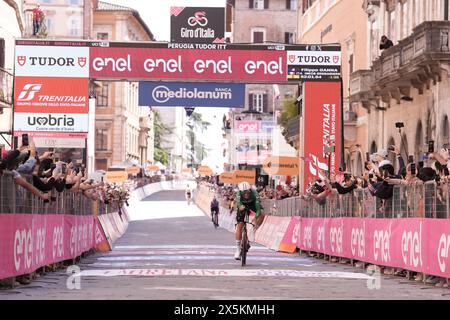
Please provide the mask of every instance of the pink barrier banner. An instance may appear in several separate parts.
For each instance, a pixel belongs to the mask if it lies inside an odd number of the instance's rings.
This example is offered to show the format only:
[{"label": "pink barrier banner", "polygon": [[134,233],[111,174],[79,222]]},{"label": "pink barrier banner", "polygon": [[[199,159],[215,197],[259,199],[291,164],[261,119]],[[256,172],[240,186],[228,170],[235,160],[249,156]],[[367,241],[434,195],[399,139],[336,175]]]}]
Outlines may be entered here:
[{"label": "pink barrier banner", "polygon": [[266,216],[263,223],[260,227],[256,232],[255,237],[255,241],[274,250],[278,250],[281,242],[291,221],[291,217]]},{"label": "pink barrier banner", "polygon": [[300,233],[300,221],[301,221],[300,217],[292,217],[290,222],[287,228],[283,238],[280,244],[279,250],[285,252],[292,253],[296,251],[298,241],[298,237]]},{"label": "pink barrier banner", "polygon": [[449,257],[450,241],[450,219],[429,219],[417,218],[395,219],[353,218],[301,218],[298,228],[293,217],[282,242],[289,243],[290,239],[295,238],[295,234],[290,234],[292,229],[297,227],[297,245],[301,250],[319,252],[324,254],[352,259],[383,266],[395,267],[418,272],[450,278],[450,261]]},{"label": "pink barrier banner", "polygon": [[0,214],[0,279],[16,276],[33,272],[39,268],[46,265],[65,260],[74,258],[94,247],[94,220],[92,216],[55,215],[17,214]]},{"label": "pink barrier banner", "polygon": [[104,252],[112,250],[109,244],[109,243],[102,226],[97,216],[95,219],[95,234],[94,232],[95,237],[94,242],[95,240],[95,249],[98,251]]}]

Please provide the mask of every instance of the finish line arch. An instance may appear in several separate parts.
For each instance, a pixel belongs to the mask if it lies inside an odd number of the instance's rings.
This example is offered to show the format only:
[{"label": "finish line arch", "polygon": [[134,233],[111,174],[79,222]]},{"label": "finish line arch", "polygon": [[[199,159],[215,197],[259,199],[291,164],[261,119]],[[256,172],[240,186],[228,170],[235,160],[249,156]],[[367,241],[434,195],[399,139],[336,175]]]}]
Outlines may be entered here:
[{"label": "finish line arch", "polygon": [[336,148],[332,153],[334,160],[330,162],[334,172],[338,171],[342,147],[342,121],[341,48],[339,44],[303,45],[271,44],[213,44],[150,42],[80,41],[53,41],[16,39],[16,49],[14,91],[14,136],[19,135],[24,132],[36,132],[61,135],[86,136],[88,131],[89,93],[89,80],[112,81],[162,81],[244,83],[249,84],[279,84],[283,85],[304,83],[305,111],[309,116],[303,127],[303,141],[313,141],[314,146],[321,145],[313,152],[305,149],[303,169],[318,177],[323,164],[327,161],[325,153],[319,152],[330,140],[334,140]]}]

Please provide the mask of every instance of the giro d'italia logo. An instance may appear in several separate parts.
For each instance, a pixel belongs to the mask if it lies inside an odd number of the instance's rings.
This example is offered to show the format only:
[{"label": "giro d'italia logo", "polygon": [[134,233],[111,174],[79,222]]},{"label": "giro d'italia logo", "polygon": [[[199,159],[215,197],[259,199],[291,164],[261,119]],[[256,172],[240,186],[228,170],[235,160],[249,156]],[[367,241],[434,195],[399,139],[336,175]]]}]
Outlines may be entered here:
[{"label": "giro d'italia logo", "polygon": [[194,16],[190,17],[188,20],[188,24],[193,27],[197,25],[204,27],[208,24],[208,18],[207,20],[205,11],[197,11],[199,12],[195,12]]}]

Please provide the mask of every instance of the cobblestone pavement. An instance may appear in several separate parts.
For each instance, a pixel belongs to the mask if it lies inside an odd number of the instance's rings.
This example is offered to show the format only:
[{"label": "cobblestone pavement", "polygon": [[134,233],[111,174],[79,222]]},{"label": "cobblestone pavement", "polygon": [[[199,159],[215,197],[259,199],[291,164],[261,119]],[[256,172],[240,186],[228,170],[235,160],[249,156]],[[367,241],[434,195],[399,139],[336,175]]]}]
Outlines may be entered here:
[{"label": "cobblestone pavement", "polygon": [[10,290],[0,290],[0,299],[193,299],[388,299],[450,299],[450,289],[437,288],[400,277],[383,275],[377,280],[367,274],[365,270],[356,268],[346,264],[335,263],[302,255],[278,253],[255,244],[250,249],[247,266],[243,268],[233,258],[234,248],[234,235],[223,229],[216,229],[195,205],[188,206],[184,200],[183,191],[163,191],[151,196],[141,203],[137,212],[132,212],[132,218],[137,220],[131,222],[125,235],[115,243],[114,249],[107,253],[98,253],[82,259],[77,266],[81,269],[80,289],[68,289],[67,282],[74,286],[65,269],[49,273],[26,285],[20,285]]}]

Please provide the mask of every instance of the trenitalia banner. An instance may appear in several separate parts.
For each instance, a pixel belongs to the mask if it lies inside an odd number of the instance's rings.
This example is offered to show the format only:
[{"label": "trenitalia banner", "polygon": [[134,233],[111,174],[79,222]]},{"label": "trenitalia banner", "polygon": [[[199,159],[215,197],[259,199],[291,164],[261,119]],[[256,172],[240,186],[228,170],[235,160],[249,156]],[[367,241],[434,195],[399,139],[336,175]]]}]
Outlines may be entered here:
[{"label": "trenitalia banner", "polygon": [[[340,77],[341,52],[340,45],[258,45],[181,43],[154,43],[150,42],[130,43],[95,41],[52,41],[16,40],[16,75],[24,76],[94,78],[99,80],[116,79],[136,80],[141,79],[153,80],[220,81],[235,81],[258,83],[285,83],[292,80],[333,81]],[[301,75],[307,74],[308,78]]]},{"label": "trenitalia banner", "polygon": [[15,99],[14,112],[37,113],[67,113],[88,114],[88,101],[89,79],[85,78],[65,78],[43,77],[15,77]]},{"label": "trenitalia banner", "polygon": [[88,113],[89,109],[88,100],[89,78],[73,78],[37,77],[15,77],[15,84],[14,125],[15,132],[48,132],[53,134],[70,133],[84,133],[88,132]]},{"label": "trenitalia banner", "polygon": [[[325,178],[328,170],[330,170],[332,179],[339,170],[340,160],[340,121],[340,82],[305,82],[305,94],[304,101],[305,105],[304,126],[304,162],[303,160],[304,184],[305,189],[310,180],[321,178]],[[330,140],[334,146],[334,150],[328,160],[325,153],[325,147],[330,144]]]},{"label": "trenitalia banner", "polygon": [[139,82],[139,106],[153,106],[158,107],[162,106],[173,107],[179,106],[190,107],[216,107],[239,108],[243,108],[245,103],[245,84],[200,83],[165,82]]}]

